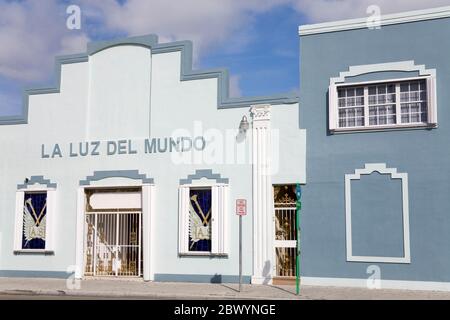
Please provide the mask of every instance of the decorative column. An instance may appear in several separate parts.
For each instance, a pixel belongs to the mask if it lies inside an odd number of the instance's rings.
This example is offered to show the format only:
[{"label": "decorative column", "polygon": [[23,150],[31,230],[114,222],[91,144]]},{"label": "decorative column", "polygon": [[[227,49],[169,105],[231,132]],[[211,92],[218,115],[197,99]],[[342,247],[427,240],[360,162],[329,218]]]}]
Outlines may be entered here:
[{"label": "decorative column", "polygon": [[271,105],[257,105],[251,107],[251,112],[253,120],[252,133],[252,150],[253,172],[253,268],[252,283],[259,284],[270,284],[272,279],[274,250],[273,243],[274,234],[273,227],[273,193],[271,181],[271,152],[272,154],[270,115]]}]

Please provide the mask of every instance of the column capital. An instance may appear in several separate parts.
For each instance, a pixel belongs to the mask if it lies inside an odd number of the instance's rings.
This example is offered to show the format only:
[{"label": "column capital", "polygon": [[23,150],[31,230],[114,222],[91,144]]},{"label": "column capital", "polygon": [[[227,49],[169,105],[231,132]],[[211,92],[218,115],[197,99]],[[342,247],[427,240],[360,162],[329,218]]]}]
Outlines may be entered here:
[{"label": "column capital", "polygon": [[250,110],[251,116],[252,114],[253,121],[270,120],[270,117],[271,105],[266,104],[263,104],[259,105],[253,105]]}]

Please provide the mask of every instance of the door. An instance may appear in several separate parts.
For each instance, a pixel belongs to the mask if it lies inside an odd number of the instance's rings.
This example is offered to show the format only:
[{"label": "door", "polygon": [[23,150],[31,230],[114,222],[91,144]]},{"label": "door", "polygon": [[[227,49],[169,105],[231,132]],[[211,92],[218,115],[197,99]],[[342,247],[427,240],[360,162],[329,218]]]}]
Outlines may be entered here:
[{"label": "door", "polygon": [[[130,276],[142,276],[142,212],[140,208],[140,190],[130,189],[125,190],[121,189],[113,190],[105,189],[103,190],[91,190],[87,191],[87,202],[85,222],[87,231],[86,236],[85,276],[119,276],[123,277]],[[114,208],[108,208],[113,204]]]},{"label": "door", "polygon": [[295,280],[296,270],[297,237],[296,226],[296,200],[295,185],[284,185],[280,186],[274,186],[274,225],[275,237],[274,241],[276,264],[276,273],[274,279],[275,284],[289,283]]}]

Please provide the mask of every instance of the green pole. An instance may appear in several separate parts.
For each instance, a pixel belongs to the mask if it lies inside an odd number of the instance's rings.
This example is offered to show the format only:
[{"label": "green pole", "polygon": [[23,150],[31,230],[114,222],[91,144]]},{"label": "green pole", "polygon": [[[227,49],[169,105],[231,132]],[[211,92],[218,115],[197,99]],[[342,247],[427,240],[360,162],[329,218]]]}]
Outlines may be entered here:
[{"label": "green pole", "polygon": [[296,205],[296,220],[297,242],[297,246],[296,265],[296,294],[299,295],[300,293],[300,222],[301,200],[301,188],[300,184],[296,184],[296,194],[297,198]]}]

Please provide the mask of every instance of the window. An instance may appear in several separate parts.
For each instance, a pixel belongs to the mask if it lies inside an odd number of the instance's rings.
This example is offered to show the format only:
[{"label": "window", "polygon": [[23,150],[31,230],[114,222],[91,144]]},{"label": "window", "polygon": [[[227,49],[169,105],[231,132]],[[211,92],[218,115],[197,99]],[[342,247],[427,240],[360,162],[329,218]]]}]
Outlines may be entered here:
[{"label": "window", "polygon": [[45,250],[46,236],[47,192],[25,192],[24,196],[23,211],[23,217],[22,238],[21,249],[38,249]]},{"label": "window", "polygon": [[426,78],[417,80],[363,85],[359,86],[337,86],[338,106],[338,129],[349,129],[405,126],[418,125],[416,126],[428,125],[429,102]]},{"label": "window", "polygon": [[190,183],[181,183],[179,190],[179,255],[228,255],[228,230],[227,226],[228,204],[228,183],[217,182],[216,180],[226,181],[229,179],[186,179]]},{"label": "window", "polygon": [[189,207],[189,251],[198,252],[211,252],[211,207],[212,193],[211,188],[199,189],[191,188],[189,191],[190,206]]},{"label": "window", "polygon": [[52,252],[53,238],[52,239],[55,204],[56,184],[51,183],[39,176],[33,176],[25,185],[19,185],[16,194],[15,232],[14,247],[14,252]]}]

